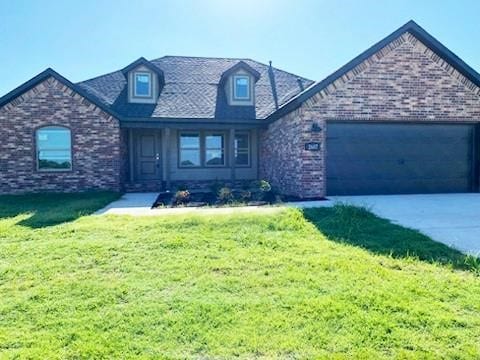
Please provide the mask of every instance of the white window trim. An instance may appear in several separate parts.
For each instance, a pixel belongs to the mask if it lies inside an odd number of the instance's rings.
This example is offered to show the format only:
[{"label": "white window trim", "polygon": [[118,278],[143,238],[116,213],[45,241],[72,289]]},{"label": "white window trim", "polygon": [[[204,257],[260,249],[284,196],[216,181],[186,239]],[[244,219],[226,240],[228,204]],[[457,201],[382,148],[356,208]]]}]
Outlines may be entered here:
[{"label": "white window trim", "polygon": [[[233,100],[238,101],[250,101],[251,99],[251,81],[250,76],[246,75],[234,75],[233,78]],[[236,85],[237,78],[238,79],[243,79],[241,78],[247,79],[247,96],[245,97],[241,97],[237,96]]]},{"label": "white window trim", "polygon": [[[73,155],[72,136],[72,132],[70,128],[62,126],[51,125],[49,126],[43,126],[35,130],[35,140],[36,162],[36,170],[39,172],[71,172],[73,169]],[[39,140],[39,135],[42,130],[47,130],[49,129],[60,129],[68,131],[70,138],[70,147],[63,149],[51,149],[54,150],[68,150],[70,154],[70,167],[68,168],[57,169],[53,168],[40,168],[40,158],[39,153],[40,155]],[[41,149],[44,150],[50,150],[48,149]]]},{"label": "white window trim", "polygon": [[[152,96],[152,89],[153,85],[152,80],[152,75],[150,72],[140,71],[135,71],[133,75],[133,79],[134,83],[133,84],[133,91],[134,97],[141,98],[151,98]],[[148,95],[137,94],[137,86],[136,88],[137,80],[137,75],[141,75],[142,76],[147,75],[149,80]]]}]

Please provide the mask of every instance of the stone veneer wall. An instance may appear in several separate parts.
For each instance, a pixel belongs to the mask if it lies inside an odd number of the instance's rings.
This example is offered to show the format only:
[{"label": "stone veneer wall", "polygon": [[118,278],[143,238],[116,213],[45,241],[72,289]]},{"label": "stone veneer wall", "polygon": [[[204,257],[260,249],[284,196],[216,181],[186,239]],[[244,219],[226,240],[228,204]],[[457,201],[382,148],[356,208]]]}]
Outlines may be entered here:
[{"label": "stone veneer wall", "polygon": [[[69,192],[96,189],[121,191],[120,130],[118,121],[54,78],[50,77],[30,90],[0,108],[0,189],[1,194],[49,191],[61,191]],[[37,128],[50,125],[64,126],[70,128],[72,135],[73,170],[62,172],[42,172],[36,170],[35,132]]]},{"label": "stone veneer wall", "polygon": [[[382,49],[306,101],[300,108],[271,124],[261,137],[260,176],[267,179],[282,192],[306,198],[315,197],[322,197],[326,195],[325,170],[327,122],[335,120],[356,121],[381,121],[424,122],[431,121],[454,122],[480,122],[480,89],[417,39],[409,33],[405,33]],[[312,141],[321,142],[321,152],[308,152],[304,150],[304,143]],[[317,123],[322,129],[321,133],[311,132],[313,123]]]}]

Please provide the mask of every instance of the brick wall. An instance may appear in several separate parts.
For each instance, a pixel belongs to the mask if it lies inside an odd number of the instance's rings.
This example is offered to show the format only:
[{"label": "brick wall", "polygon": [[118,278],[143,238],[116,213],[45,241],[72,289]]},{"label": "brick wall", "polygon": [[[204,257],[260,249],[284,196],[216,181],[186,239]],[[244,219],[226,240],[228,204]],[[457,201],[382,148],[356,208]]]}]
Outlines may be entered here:
[{"label": "brick wall", "polygon": [[[64,191],[69,192],[96,189],[121,190],[120,176],[121,172],[120,149],[120,131],[118,121],[102,111],[97,107],[52,77],[50,77],[0,109],[0,189],[0,194],[48,191]],[[41,126],[58,125],[70,128],[72,133],[72,146],[73,170],[68,172],[40,172],[36,170],[35,130]]]},{"label": "brick wall", "polygon": [[[271,124],[261,137],[260,176],[267,179],[284,193],[300,196],[305,198],[325,196],[326,188],[324,168],[326,154],[325,141],[327,129],[326,125],[329,120],[394,121],[408,122],[443,121],[451,122],[464,121],[480,121],[480,89],[444,61],[411,34],[406,33],[366,60],[305,102],[300,108]],[[305,152],[304,143],[312,141],[321,142],[322,147],[320,152]],[[322,129],[321,133],[311,132],[313,123],[319,124]]]}]

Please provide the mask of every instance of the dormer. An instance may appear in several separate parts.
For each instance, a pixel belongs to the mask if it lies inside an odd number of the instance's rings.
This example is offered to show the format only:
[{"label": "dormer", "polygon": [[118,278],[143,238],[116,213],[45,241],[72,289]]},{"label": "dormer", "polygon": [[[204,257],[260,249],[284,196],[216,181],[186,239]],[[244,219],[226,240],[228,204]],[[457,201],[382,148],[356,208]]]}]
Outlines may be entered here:
[{"label": "dormer", "polygon": [[243,61],[239,61],[239,62],[224,72],[219,83],[224,86],[224,91],[225,91],[228,104],[232,106],[255,106],[255,84],[260,77],[260,73]]},{"label": "dormer", "polygon": [[128,102],[133,103],[138,103],[149,104],[156,103],[164,83],[164,78],[163,71],[142,57],[122,70],[127,80],[128,86]]}]

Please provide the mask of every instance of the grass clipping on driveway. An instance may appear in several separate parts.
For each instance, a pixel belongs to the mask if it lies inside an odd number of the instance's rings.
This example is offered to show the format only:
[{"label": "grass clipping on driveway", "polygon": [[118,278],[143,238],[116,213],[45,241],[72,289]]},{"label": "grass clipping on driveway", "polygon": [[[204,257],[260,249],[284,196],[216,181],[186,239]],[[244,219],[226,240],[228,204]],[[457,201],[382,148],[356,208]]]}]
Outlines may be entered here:
[{"label": "grass clipping on driveway", "polygon": [[115,194],[46,195],[38,201],[29,197],[0,197],[0,358],[186,358],[190,357],[295,358],[321,357],[390,358],[480,358],[480,280],[475,271],[476,262],[413,231],[401,228],[360,209],[345,206],[304,211],[291,209],[275,214],[164,217],[82,216],[109,201]]}]

